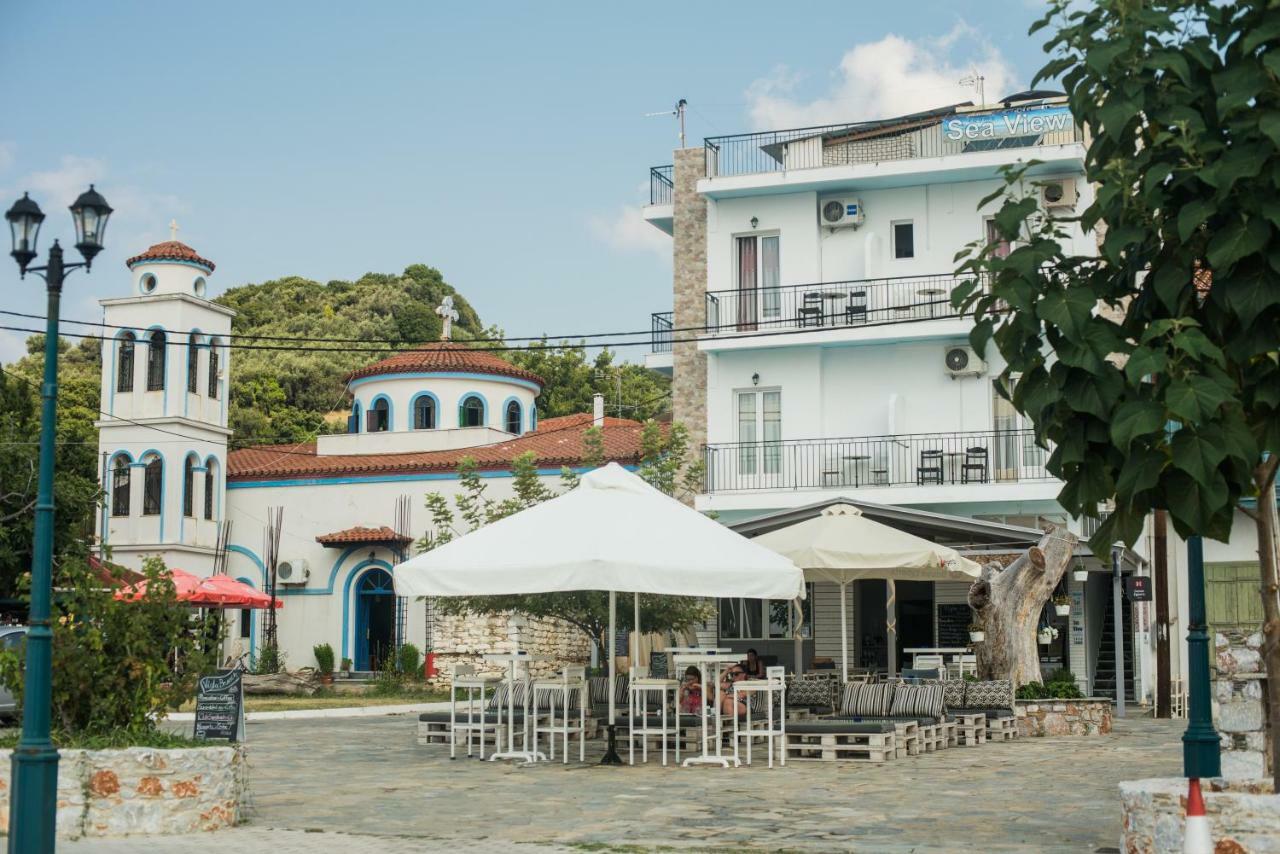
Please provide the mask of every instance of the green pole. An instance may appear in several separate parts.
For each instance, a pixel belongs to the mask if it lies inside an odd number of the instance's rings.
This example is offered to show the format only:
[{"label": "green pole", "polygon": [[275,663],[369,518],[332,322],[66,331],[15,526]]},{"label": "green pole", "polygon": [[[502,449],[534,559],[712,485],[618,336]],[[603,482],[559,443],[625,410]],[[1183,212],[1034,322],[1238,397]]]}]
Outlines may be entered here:
[{"label": "green pole", "polygon": [[52,561],[54,530],[54,487],[59,309],[64,270],[61,247],[55,242],[50,249],[46,274],[48,301],[39,452],[39,468],[31,578],[29,628],[26,638],[26,660],[22,736],[12,756],[12,781],[8,841],[8,854],[53,854],[55,842],[57,776],[59,756],[50,738],[52,658],[51,604],[52,592]]},{"label": "green pole", "polygon": [[1209,656],[1211,652],[1207,630],[1203,561],[1203,544],[1200,536],[1194,535],[1188,538],[1189,630],[1188,634],[1189,676],[1188,725],[1183,737],[1184,755],[1184,772],[1186,777],[1195,779],[1220,777],[1220,740],[1213,726],[1210,696]]}]

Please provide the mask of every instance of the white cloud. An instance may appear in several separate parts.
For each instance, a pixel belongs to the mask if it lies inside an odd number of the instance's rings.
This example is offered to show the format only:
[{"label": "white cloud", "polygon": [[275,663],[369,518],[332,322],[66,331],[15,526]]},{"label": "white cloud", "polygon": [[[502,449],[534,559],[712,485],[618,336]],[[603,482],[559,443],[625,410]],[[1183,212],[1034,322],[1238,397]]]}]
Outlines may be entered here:
[{"label": "white cloud", "polygon": [[768,76],[751,83],[746,93],[751,124],[758,129],[787,128],[885,118],[976,99],[974,90],[957,82],[976,70],[985,77],[986,100],[991,103],[1015,90],[1016,73],[978,32],[962,22],[941,37],[910,40],[892,33],[877,41],[856,45],[843,55],[828,93],[808,101],[795,97],[803,75],[781,65]]},{"label": "white cloud", "polygon": [[26,346],[27,334],[4,330],[0,330],[0,365],[6,365],[16,361],[26,355],[27,351]]},{"label": "white cloud", "polygon": [[671,238],[643,219],[641,206],[622,206],[614,215],[594,215],[588,221],[588,226],[594,237],[606,245],[624,252],[651,252],[667,260],[671,260],[672,248]]}]

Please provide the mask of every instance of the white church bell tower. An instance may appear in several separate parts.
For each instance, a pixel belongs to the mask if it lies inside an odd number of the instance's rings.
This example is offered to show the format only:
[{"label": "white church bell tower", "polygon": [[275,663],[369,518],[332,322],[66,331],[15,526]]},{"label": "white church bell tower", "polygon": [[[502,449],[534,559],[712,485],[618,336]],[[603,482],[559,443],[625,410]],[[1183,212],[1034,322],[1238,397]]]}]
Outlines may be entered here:
[{"label": "white church bell tower", "polygon": [[225,472],[228,438],[227,417],[230,364],[229,338],[234,311],[207,300],[208,284],[216,265],[176,239],[177,223],[173,223],[171,240],[156,244],[125,262],[131,274],[129,295],[102,300],[108,340],[104,341],[99,434],[101,482],[106,498],[99,522],[99,535],[114,562],[138,570],[147,556],[160,556],[167,564],[202,576],[211,574],[218,527],[225,513]]}]

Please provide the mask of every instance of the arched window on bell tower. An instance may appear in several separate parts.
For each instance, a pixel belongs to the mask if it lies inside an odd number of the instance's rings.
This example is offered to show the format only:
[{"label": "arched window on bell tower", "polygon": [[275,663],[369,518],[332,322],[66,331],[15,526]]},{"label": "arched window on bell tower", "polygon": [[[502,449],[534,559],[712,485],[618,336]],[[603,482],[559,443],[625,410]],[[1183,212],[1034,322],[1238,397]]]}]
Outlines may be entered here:
[{"label": "arched window on bell tower", "polygon": [[116,391],[123,393],[132,391],[134,383],[135,355],[135,347],[136,337],[133,332],[127,331],[119,339],[117,354],[116,377]]},{"label": "arched window on bell tower", "polygon": [[111,475],[111,499],[112,515],[126,517],[130,515],[131,461],[127,454],[122,453],[114,459]]},{"label": "arched window on bell tower", "polygon": [[167,339],[164,331],[156,329],[152,332],[148,338],[147,371],[147,391],[157,391],[165,389],[166,347]]}]

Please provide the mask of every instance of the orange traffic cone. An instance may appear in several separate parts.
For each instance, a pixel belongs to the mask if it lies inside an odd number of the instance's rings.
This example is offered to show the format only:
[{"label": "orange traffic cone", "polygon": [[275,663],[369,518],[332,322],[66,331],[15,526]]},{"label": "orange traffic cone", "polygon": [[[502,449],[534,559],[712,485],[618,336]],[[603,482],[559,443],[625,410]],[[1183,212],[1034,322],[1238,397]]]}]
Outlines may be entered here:
[{"label": "orange traffic cone", "polygon": [[1183,850],[1184,854],[1213,854],[1213,847],[1200,786],[1200,779],[1190,777],[1187,803]]}]

